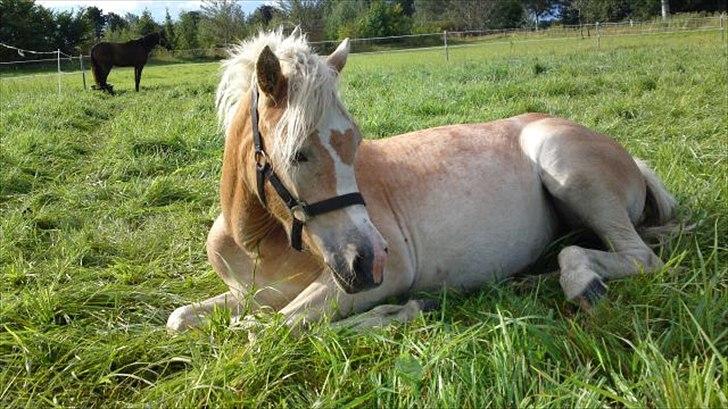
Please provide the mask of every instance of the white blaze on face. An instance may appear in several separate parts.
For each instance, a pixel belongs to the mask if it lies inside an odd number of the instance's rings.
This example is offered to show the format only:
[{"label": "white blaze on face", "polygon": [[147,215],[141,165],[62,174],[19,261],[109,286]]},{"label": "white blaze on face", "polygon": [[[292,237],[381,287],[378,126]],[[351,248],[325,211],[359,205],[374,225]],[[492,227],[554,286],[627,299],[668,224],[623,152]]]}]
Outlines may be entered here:
[{"label": "white blaze on face", "polygon": [[337,109],[328,109],[318,131],[321,138],[321,142],[332,159],[335,165],[336,187],[337,196],[358,191],[353,166],[345,163],[333,146],[332,140],[332,136],[334,132],[345,134],[353,128],[354,126],[350,119],[344,115]]},{"label": "white blaze on face", "polygon": [[[351,134],[355,126],[349,117],[343,113],[343,109],[337,109],[334,107],[328,109],[318,129],[322,144],[332,159],[334,164],[334,168],[336,184],[336,194],[340,196],[349,193],[359,192],[355,174],[353,161],[349,164],[345,163],[339,152],[333,146],[332,136],[336,133],[339,135]],[[371,235],[372,225],[365,207],[357,205],[343,209],[351,219],[355,226],[361,231]]]}]

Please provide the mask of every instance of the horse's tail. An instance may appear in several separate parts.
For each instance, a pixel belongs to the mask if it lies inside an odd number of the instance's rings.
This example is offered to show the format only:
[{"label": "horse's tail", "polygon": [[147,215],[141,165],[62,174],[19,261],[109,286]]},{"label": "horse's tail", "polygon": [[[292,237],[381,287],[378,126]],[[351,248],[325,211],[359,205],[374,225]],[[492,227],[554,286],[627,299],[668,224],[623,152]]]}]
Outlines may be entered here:
[{"label": "horse's tail", "polygon": [[639,229],[639,233],[644,237],[651,238],[659,238],[682,230],[691,229],[678,221],[676,215],[677,203],[675,199],[665,186],[657,174],[643,161],[635,157],[634,159],[645,181],[647,189],[647,197],[645,207],[645,218]]},{"label": "horse's tail", "polygon": [[102,86],[99,79],[100,78],[99,67],[98,63],[94,55],[95,48],[96,47],[92,48],[90,53],[91,69],[94,79],[95,82],[98,87]]}]

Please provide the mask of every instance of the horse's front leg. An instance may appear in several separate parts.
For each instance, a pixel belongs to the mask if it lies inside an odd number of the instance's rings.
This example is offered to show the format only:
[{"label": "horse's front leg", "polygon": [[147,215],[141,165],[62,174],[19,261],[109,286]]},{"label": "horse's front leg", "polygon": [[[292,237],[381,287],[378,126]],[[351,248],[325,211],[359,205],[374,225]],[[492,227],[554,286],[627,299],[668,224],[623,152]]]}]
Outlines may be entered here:
[{"label": "horse's front leg", "polygon": [[134,70],[135,90],[137,92],[139,92],[140,81],[143,68],[143,66],[136,66]]},{"label": "horse's front leg", "polygon": [[240,315],[242,305],[236,295],[229,291],[222,294],[210,298],[201,302],[196,303],[177,308],[173,312],[169,317],[166,325],[169,331],[174,332],[179,332],[191,328],[200,326],[205,323],[210,313],[219,308],[229,309],[233,317]]},{"label": "horse's front leg", "polygon": [[348,316],[366,311],[374,306],[380,305],[365,314],[347,319],[344,326],[361,328],[366,327],[384,325],[392,321],[408,321],[421,311],[427,309],[427,305],[420,302],[414,304],[410,303],[403,305],[381,305],[388,297],[403,295],[413,282],[414,273],[385,273],[385,279],[381,285],[373,289],[367,291],[351,294],[344,292],[336,283],[330,272],[326,271],[304,290],[290,303],[280,310],[289,326],[297,328],[319,321],[325,317],[335,321],[342,319]]},{"label": "horse's front leg", "polygon": [[264,308],[276,311],[284,307],[309,285],[321,271],[321,266],[312,262],[307,254],[295,252],[289,248],[284,231],[279,228],[269,233],[260,245],[260,255],[255,259],[237,245],[230,232],[224,216],[220,215],[215,221],[208,236],[206,244],[209,262],[220,277],[228,285],[229,291],[206,300],[177,308],[169,317],[167,327],[173,332],[203,325],[211,312],[216,308],[224,308],[230,310],[234,323],[243,312],[255,312]]}]

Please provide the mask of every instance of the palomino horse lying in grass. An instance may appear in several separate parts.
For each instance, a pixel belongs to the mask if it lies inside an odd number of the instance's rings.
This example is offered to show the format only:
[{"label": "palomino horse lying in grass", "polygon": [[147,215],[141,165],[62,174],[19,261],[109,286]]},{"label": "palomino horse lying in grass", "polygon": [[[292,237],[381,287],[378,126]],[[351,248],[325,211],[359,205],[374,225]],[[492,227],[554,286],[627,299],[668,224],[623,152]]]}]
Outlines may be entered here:
[{"label": "palomino horse lying in grass", "polygon": [[217,107],[226,135],[220,192],[222,214],[216,219],[207,239],[209,261],[230,290],[213,298],[174,310],[166,324],[172,331],[199,325],[214,308],[229,308],[237,321],[251,299],[254,310],[266,307],[282,314],[290,326],[326,317],[336,320],[376,307],[368,313],[346,320],[353,326],[378,324],[410,318],[424,306],[416,301],[401,305],[380,305],[389,297],[448,287],[471,289],[516,273],[533,263],[562,229],[586,228],[597,234],[611,251],[599,251],[576,246],[565,247],[559,254],[560,283],[567,298],[588,308],[606,293],[605,281],[659,269],[664,265],[639,236],[634,226],[647,220],[661,225],[672,218],[676,203],[653,172],[614,141],[570,121],[541,114],[527,114],[483,124],[456,125],[418,131],[382,140],[365,140],[337,95],[337,78],[348,57],[347,39],[326,59],[313,53],[305,38],[296,33],[285,38],[280,31],[264,33],[236,47],[223,65],[224,71],[217,92]]}]

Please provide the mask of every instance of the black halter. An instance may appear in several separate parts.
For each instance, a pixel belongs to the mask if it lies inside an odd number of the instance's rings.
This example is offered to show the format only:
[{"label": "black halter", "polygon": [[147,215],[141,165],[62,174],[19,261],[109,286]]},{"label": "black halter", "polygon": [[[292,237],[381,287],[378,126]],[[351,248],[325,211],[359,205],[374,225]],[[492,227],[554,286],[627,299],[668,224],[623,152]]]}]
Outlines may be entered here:
[{"label": "black halter", "polygon": [[309,204],[294,197],[281,181],[268,162],[268,157],[264,150],[258,122],[258,91],[257,84],[253,84],[252,89],[251,117],[256,166],[257,190],[259,198],[264,207],[266,206],[265,181],[269,181],[282,201],[286,204],[291,213],[292,221],[290,236],[291,247],[298,251],[302,251],[302,241],[301,237],[303,225],[312,218],[318,215],[354,205],[366,205],[360,192],[349,193]]}]

